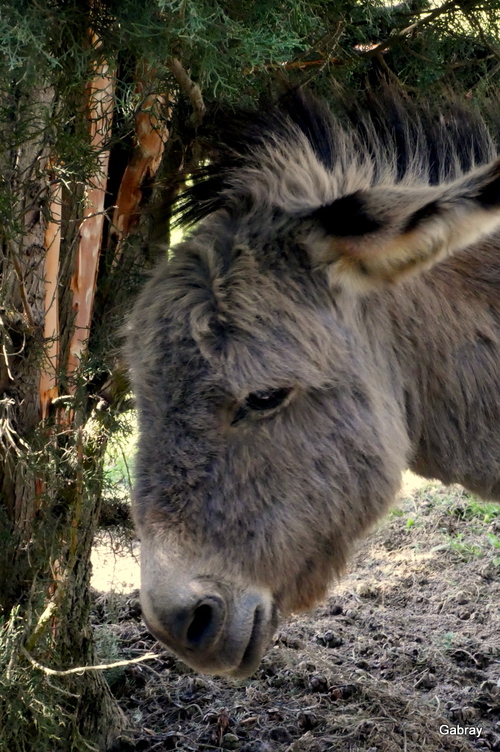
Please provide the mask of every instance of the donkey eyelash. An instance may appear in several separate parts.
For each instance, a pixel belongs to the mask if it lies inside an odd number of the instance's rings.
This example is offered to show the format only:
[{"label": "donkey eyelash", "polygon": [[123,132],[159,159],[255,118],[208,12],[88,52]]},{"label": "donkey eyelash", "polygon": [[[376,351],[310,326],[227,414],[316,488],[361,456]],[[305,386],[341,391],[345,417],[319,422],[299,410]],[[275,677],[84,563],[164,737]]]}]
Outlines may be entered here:
[{"label": "donkey eyelash", "polygon": [[245,405],[249,410],[256,411],[271,410],[281,405],[291,392],[291,388],[282,387],[282,388],[267,390],[260,390],[249,394],[245,400]]},{"label": "donkey eyelash", "polygon": [[252,413],[262,414],[260,417],[265,417],[283,405],[283,404],[292,391],[290,387],[281,387],[281,388],[266,390],[260,390],[248,394],[243,403],[238,408],[231,423],[232,426],[237,425]]}]

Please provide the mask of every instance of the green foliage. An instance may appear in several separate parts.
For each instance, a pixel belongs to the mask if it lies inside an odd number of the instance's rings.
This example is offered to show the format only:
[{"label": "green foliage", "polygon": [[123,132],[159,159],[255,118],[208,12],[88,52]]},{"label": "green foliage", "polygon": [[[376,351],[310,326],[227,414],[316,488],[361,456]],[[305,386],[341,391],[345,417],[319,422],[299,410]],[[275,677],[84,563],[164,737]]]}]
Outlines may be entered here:
[{"label": "green foliage", "polygon": [[442,635],[442,649],[448,652],[454,650],[456,646],[457,634],[453,632],[447,632]]},{"label": "green foliage", "polygon": [[112,434],[108,443],[104,459],[101,512],[99,522],[100,528],[107,528],[114,541],[122,540],[125,545],[130,542],[130,530],[132,526],[130,512],[130,503],[134,472],[134,457],[137,438],[136,414],[132,411],[122,416],[121,428]]},{"label": "green foliage", "polygon": [[[450,518],[450,525],[444,527],[442,531],[446,539],[444,544],[437,546],[434,550],[448,549],[453,551],[466,561],[476,558],[486,558],[491,559],[493,565],[498,566],[500,559],[491,556],[491,547],[500,549],[500,542],[497,536],[489,531],[485,526],[500,517],[500,505],[492,502],[482,502],[462,489],[458,498],[450,495],[445,488],[443,493],[435,496],[436,501]],[[454,529],[457,523],[464,528],[461,530]]]},{"label": "green foliage", "polygon": [[[487,536],[489,542],[493,547],[495,549],[500,549],[500,538],[494,534],[490,532]],[[493,561],[494,566],[500,566],[500,557],[494,557],[492,561]]]},{"label": "green foliage", "polygon": [[467,561],[471,560],[475,558],[480,558],[484,556],[484,551],[480,546],[467,540],[466,534],[461,532],[452,537],[450,535],[447,543],[447,547],[459,555],[462,560]]},{"label": "green foliage", "polygon": [[308,47],[315,34],[321,34],[323,24],[313,5],[302,0],[270,0],[241,3],[206,0],[150,0],[142,5],[130,0],[120,1],[111,7],[119,23],[118,45],[133,50],[135,54],[157,67],[169,56],[180,57],[206,96],[239,97],[245,86],[245,77],[255,68],[285,63]]},{"label": "green foliage", "polygon": [[467,519],[472,519],[476,518],[486,523],[490,522],[494,519],[500,517],[500,504],[492,502],[478,501],[473,496],[468,497],[464,506],[460,511],[460,515]]},{"label": "green foliage", "polygon": [[[121,115],[131,117],[145,92],[138,92],[130,75],[139,60],[156,71],[150,87],[173,91],[177,86],[168,67],[170,57],[177,57],[200,88],[207,102],[215,98],[237,102],[255,100],[271,81],[285,77],[293,81],[313,80],[318,88],[330,89],[332,80],[359,88],[374,71],[415,90],[439,83],[464,89],[483,89],[495,83],[500,52],[500,0],[439,3],[415,0],[392,4],[381,0],[252,0],[248,2],[205,0],[114,0],[86,5],[57,0],[41,5],[29,0],[6,0],[0,19],[0,70],[3,80],[28,89],[44,80],[63,94],[59,116],[66,118],[66,128],[55,128],[61,151],[67,158],[72,146],[64,136],[78,131],[75,106],[96,62],[105,57],[116,70]],[[102,41],[99,49],[89,41],[92,28]],[[386,44],[385,50],[374,52],[376,45]]]},{"label": "green foliage", "polygon": [[487,537],[489,541],[494,548],[500,549],[500,538],[494,534],[490,533]]},{"label": "green foliage", "polygon": [[[106,59],[116,76],[115,136],[125,150],[130,145],[134,116],[149,91],[173,94],[177,103],[172,118],[182,141],[193,137],[189,103],[176,93],[179,85],[168,64],[172,57],[178,58],[191,79],[199,86],[206,104],[215,99],[250,104],[285,79],[292,83],[306,82],[328,95],[340,85],[356,90],[385,78],[412,91],[439,92],[441,86],[485,93],[497,84],[500,61],[500,0],[490,0],[485,8],[478,0],[440,3],[418,0],[390,3],[379,0],[252,0],[248,2],[205,0],[112,0],[88,4],[55,0],[42,4],[29,0],[4,0],[0,17],[0,132],[4,149],[12,151],[41,131],[61,178],[74,193],[74,185],[87,183],[96,169],[98,154],[91,148],[84,105],[85,87],[99,62]],[[4,234],[14,237],[22,225],[5,172],[0,183],[0,219]],[[42,86],[55,94],[36,103],[32,94]],[[139,89],[135,80],[142,65],[152,73]],[[18,187],[26,193],[26,183]]]},{"label": "green foliage", "polygon": [[[96,652],[99,664],[104,664],[113,663],[124,659],[120,652],[118,639],[111,627],[107,624],[102,624],[94,630]],[[124,675],[126,669],[122,666],[118,666],[104,671],[105,679],[111,687],[120,680]]]},{"label": "green foliage", "polygon": [[135,448],[137,440],[137,429],[135,412],[130,412],[121,418],[120,429],[114,433],[107,447],[104,470],[106,480],[109,484],[109,490],[113,490],[119,495],[125,495],[129,498],[133,479],[133,467]]},{"label": "green foliage", "polygon": [[[29,546],[19,546],[16,556],[13,581],[24,580],[26,596],[22,607],[16,606],[0,618],[0,751],[29,752],[35,748],[43,752],[78,752],[97,749],[77,721],[79,712],[92,699],[88,685],[79,674],[64,677],[48,675],[29,661],[28,654],[44,665],[57,669],[95,662],[90,640],[89,614],[90,610],[88,561],[99,508],[99,498],[102,481],[103,448],[109,430],[116,430],[121,417],[106,411],[93,416],[78,432],[61,430],[46,441],[47,424],[31,439],[31,443],[16,454],[17,469],[26,478],[35,477],[43,481],[38,500],[36,527],[44,535],[32,535]],[[98,634],[98,659],[114,660],[118,655],[110,635]],[[5,572],[12,564],[12,537],[0,551],[0,571]],[[9,527],[0,509],[0,540]],[[121,675],[115,672],[103,677],[111,683]],[[2,600],[9,597],[9,593],[1,590]]]},{"label": "green foliage", "polygon": [[[71,706],[80,697],[74,681],[47,676],[39,669],[34,667],[25,656],[26,622],[19,608],[14,608],[7,621],[0,620],[0,750],[7,752],[31,752],[35,749],[41,752],[97,752],[97,748],[81,737],[74,724]],[[45,635],[45,651],[56,646],[49,644],[51,638]]]}]

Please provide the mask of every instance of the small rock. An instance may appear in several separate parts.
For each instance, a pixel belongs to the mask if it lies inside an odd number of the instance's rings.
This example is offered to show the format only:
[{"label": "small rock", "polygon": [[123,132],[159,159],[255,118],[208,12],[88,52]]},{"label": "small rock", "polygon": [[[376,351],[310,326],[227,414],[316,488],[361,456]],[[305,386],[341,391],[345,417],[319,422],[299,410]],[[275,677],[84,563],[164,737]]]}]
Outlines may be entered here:
[{"label": "small rock", "polygon": [[437,683],[435,675],[427,671],[415,684],[415,688],[420,689],[431,689],[435,687]]},{"label": "small rock", "polygon": [[360,659],[355,663],[356,667],[364,670],[368,670],[370,665],[368,661],[364,659]]},{"label": "small rock", "polygon": [[309,685],[310,689],[314,692],[323,693],[328,691],[328,682],[325,676],[313,676],[310,680]]},{"label": "small rock", "polygon": [[297,665],[297,669],[301,670],[305,670],[309,672],[312,672],[316,670],[316,665],[309,661],[302,661]]},{"label": "small rock", "polygon": [[328,631],[320,635],[317,635],[316,638],[317,642],[322,645],[329,648],[335,648],[340,646],[343,644],[343,640],[337,635],[332,631]]},{"label": "small rock", "polygon": [[365,583],[362,583],[358,586],[357,591],[358,595],[363,598],[376,598],[379,592],[378,588],[369,585]]},{"label": "small rock", "polygon": [[273,729],[269,732],[269,738],[274,741],[285,744],[291,744],[293,738],[285,727],[278,726]]},{"label": "small rock", "polygon": [[[487,679],[481,683],[480,688],[482,692],[487,692],[493,694],[491,695],[496,695],[500,694],[500,685],[492,679]],[[496,725],[498,725],[500,731],[500,722]]]},{"label": "small rock", "polygon": [[226,749],[236,749],[239,745],[239,739],[237,735],[230,733],[228,733],[223,736],[222,741],[222,747]]},{"label": "small rock", "polygon": [[462,709],[462,717],[464,722],[469,724],[477,719],[480,715],[479,709],[471,706],[464,706]]},{"label": "small rock", "polygon": [[313,713],[309,711],[303,711],[298,713],[297,718],[297,722],[300,728],[305,731],[309,731],[317,726],[319,722],[317,716]]},{"label": "small rock", "polygon": [[352,697],[356,693],[357,689],[356,684],[348,684],[344,685],[339,685],[331,688],[330,693],[330,698],[334,701],[339,700],[346,700]]},{"label": "small rock", "polygon": [[288,635],[284,633],[280,633],[277,642],[282,645],[288,648],[293,649],[301,649],[304,645],[303,641],[295,637]]},{"label": "small rock", "polygon": [[207,681],[201,677],[197,676],[196,678],[195,676],[193,683],[193,687],[201,690],[206,689],[210,686],[209,685]]}]

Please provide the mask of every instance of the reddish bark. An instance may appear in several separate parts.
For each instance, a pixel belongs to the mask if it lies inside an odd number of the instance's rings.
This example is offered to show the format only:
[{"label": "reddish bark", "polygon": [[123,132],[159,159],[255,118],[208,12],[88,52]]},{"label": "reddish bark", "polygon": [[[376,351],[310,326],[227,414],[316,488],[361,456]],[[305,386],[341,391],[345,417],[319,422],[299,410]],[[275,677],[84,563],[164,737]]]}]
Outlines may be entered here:
[{"label": "reddish bark", "polygon": [[44,306],[45,310],[44,329],[44,339],[46,343],[45,359],[40,376],[40,404],[42,421],[47,418],[51,401],[58,395],[59,339],[60,332],[58,294],[59,259],[61,240],[61,215],[62,183],[56,183],[51,189],[50,217],[47,223],[45,234],[45,246],[46,250],[45,263],[45,291]]},{"label": "reddish bark", "polygon": [[88,189],[87,202],[80,230],[80,240],[71,287],[73,294],[73,308],[75,312],[74,331],[71,341],[67,367],[67,373],[72,378],[77,371],[88,339],[93,307],[104,218],[104,206],[109,158],[109,150],[106,146],[109,139],[112,123],[114,99],[114,80],[107,63],[103,62],[97,67],[95,76],[89,85],[88,102],[92,146],[98,154],[98,169]]},{"label": "reddish bark", "polygon": [[[111,236],[116,244],[115,263],[119,260],[122,250],[122,241],[137,224],[140,216],[139,211],[142,199],[142,192],[141,188],[145,179],[153,177],[159,167],[162,157],[165,143],[168,138],[168,131],[164,121],[159,119],[155,113],[155,108],[166,107],[167,98],[160,95],[149,94],[145,99],[141,109],[135,119],[135,135],[136,147],[131,160],[124,172],[118,193],[112,220]],[[144,83],[140,80],[137,85],[137,89],[140,93],[144,88]]]}]

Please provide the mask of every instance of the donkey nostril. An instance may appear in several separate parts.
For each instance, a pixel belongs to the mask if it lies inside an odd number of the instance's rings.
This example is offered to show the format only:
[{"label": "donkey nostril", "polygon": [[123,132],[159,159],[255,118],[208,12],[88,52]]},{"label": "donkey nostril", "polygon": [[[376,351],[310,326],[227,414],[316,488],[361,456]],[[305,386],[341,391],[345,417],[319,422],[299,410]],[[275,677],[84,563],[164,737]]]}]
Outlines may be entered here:
[{"label": "donkey nostril", "polygon": [[224,626],[226,609],[223,601],[219,596],[211,595],[203,598],[194,603],[192,609],[184,612],[184,617],[178,625],[177,631],[178,639],[188,649],[197,651],[206,650],[214,643]]},{"label": "donkey nostril", "polygon": [[155,613],[152,608],[153,618],[149,621],[145,612],[144,617],[150,631],[161,641],[175,649],[186,649],[198,653],[211,649],[224,630],[227,612],[225,602],[217,595],[210,595],[200,598],[194,598],[191,603],[184,603],[182,607],[164,607]]},{"label": "donkey nostril", "polygon": [[189,643],[196,645],[209,635],[212,631],[214,614],[212,606],[206,603],[197,607],[194,611],[192,620],[187,630],[186,636]]}]

